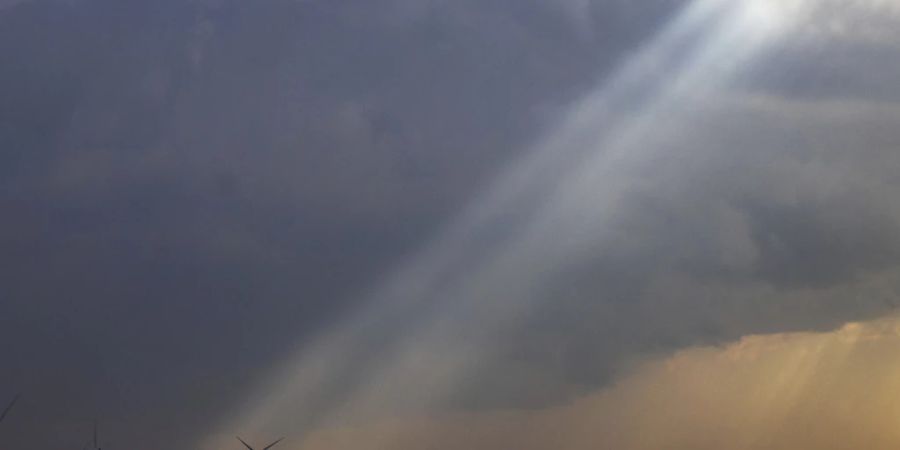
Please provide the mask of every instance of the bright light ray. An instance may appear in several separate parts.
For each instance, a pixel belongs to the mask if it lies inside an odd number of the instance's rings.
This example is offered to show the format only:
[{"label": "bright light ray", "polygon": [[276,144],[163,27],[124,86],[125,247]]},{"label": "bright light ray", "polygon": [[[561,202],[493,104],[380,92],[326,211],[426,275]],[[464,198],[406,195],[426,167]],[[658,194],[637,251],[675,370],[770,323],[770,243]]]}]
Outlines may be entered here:
[{"label": "bright light ray", "polygon": [[783,33],[795,25],[797,20],[803,17],[811,9],[810,0],[755,0],[751,1],[744,1],[742,6],[743,12],[741,13],[746,21],[759,32],[771,35]]},{"label": "bright light ray", "polygon": [[[396,407],[424,408],[453,394],[476,363],[492,356],[492,344],[509,335],[534,311],[534,289],[544,283],[552,270],[596,241],[608,214],[629,182],[623,174],[636,165],[652,163],[660,146],[654,144],[654,127],[665,126],[669,117],[724,85],[789,27],[797,7],[776,7],[778,0],[696,0],[597,90],[576,105],[555,130],[525,158],[504,174],[489,192],[433,242],[377,289],[366,304],[341,326],[321,336],[262,384],[259,391],[234,420],[222,426],[222,436],[237,430],[250,433],[265,431],[289,432]],[[205,449],[221,448],[215,437],[199,446]]]}]

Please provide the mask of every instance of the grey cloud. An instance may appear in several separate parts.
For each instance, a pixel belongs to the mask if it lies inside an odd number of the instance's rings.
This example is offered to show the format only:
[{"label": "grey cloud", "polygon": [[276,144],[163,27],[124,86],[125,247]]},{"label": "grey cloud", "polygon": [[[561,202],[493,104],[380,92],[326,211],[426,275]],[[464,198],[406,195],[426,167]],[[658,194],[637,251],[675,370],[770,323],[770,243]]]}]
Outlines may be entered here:
[{"label": "grey cloud", "polygon": [[0,10],[6,9],[7,8],[11,8],[24,2],[28,0],[3,0],[1,1],[0,2]]},{"label": "grey cloud", "polygon": [[[779,113],[751,101],[736,109],[715,108],[707,114],[689,116],[701,129],[675,122],[663,156],[630,176],[634,181],[614,212],[615,220],[597,233],[603,237],[551,279],[536,314],[509,343],[508,357],[531,361],[544,370],[555,366],[562,378],[576,381],[568,389],[608,380],[620,362],[643,352],[663,352],[699,342],[714,343],[755,332],[830,327],[848,320],[871,317],[893,309],[897,283],[895,272],[900,256],[896,178],[888,172],[898,164],[890,124],[897,120],[897,106],[859,108],[860,104],[781,103],[794,109]],[[547,384],[540,382],[510,396],[523,399]],[[860,132],[848,148],[846,135]],[[661,290],[673,277],[681,283]]]},{"label": "grey cloud", "polygon": [[11,63],[0,72],[0,204],[4,212],[0,337],[16,344],[0,351],[3,361],[19,361],[16,368],[0,375],[0,387],[25,391],[21,414],[28,419],[18,434],[3,436],[10,445],[56,447],[81,444],[92,416],[100,416],[109,444],[183,448],[235,404],[271,363],[355,305],[352,299],[388,267],[394,265],[479,192],[479,188],[548,122],[539,115],[575,97],[616,61],[626,45],[642,39],[651,29],[614,29],[590,44],[572,33],[562,18],[531,2],[462,3],[409,12],[401,27],[381,15],[393,2],[199,1],[21,1],[0,13],[0,56]]},{"label": "grey cloud", "polygon": [[[288,363],[283,383],[260,388],[278,400],[261,402],[235,425],[262,432],[384,414],[542,405],[609,382],[630,359],[701,343],[719,343],[749,333],[833,327],[849,320],[876,316],[891,310],[896,291],[897,236],[896,179],[887,168],[896,166],[893,124],[897,115],[896,103],[873,103],[866,96],[816,99],[777,95],[780,91],[751,71],[737,73],[735,84],[716,85],[711,73],[687,66],[685,74],[657,61],[654,67],[687,76],[674,89],[654,73],[638,75],[647,80],[611,84],[629,92],[596,93],[574,108],[558,139],[548,138],[536,159],[550,166],[513,174],[512,188],[495,193],[470,215],[477,218],[448,234],[449,256],[411,261],[426,266],[406,292],[402,270],[398,289],[374,297],[366,317],[325,336],[320,346]],[[358,353],[383,355],[360,383],[326,376],[334,360],[353,359]],[[605,111],[591,102],[632,96],[631,89],[655,93],[639,97],[650,103]],[[322,385],[342,394],[325,409],[305,407]],[[408,315],[396,311],[392,296],[407,297],[418,306]],[[389,329],[390,339],[370,346],[367,337]],[[760,83],[750,96],[740,89],[748,79]],[[696,48],[678,48],[689,58]]]},{"label": "grey cloud", "polygon": [[[423,280],[414,301],[441,303],[411,316],[419,320],[372,319],[397,336],[365,351],[384,355],[385,360],[372,366],[364,383],[332,386],[345,394],[328,410],[306,410],[304,357],[282,385],[264,387],[293,400],[276,402],[243,424],[251,429],[274,430],[334,414],[337,418],[402,411],[540,406],[609,382],[630,360],[699,343],[720,343],[749,333],[830,328],[850,320],[878,316],[894,308],[897,289],[898,227],[895,140],[896,104],[865,100],[802,100],[772,96],[742,96],[740,90],[701,91],[699,95],[684,95],[661,111],[644,112],[654,120],[639,121],[638,132],[652,131],[609,157],[596,147],[601,165],[588,158],[575,165],[573,180],[555,180],[560,187],[547,198],[538,198],[538,211],[515,215],[523,203],[501,203],[488,213],[506,233],[465,270],[447,269],[461,284],[437,282],[438,292],[430,292],[431,279]],[[335,349],[324,345],[324,359],[354,356],[339,345],[368,335],[350,330],[350,337],[341,336]],[[376,297],[373,314],[391,313],[393,304]],[[512,215],[514,223],[534,221],[523,230],[503,220]],[[314,352],[309,364],[328,367]],[[489,226],[472,231],[494,236]],[[525,187],[542,182],[525,176]]]},{"label": "grey cloud", "polygon": [[[113,443],[185,448],[238,407],[273,364],[363,306],[356,299],[479,196],[496,176],[559,120],[557,114],[623,62],[685,2],[475,1],[456,2],[97,1],[25,2],[0,13],[0,55],[17,64],[0,72],[0,199],[5,219],[1,232],[3,276],[0,337],[19,344],[0,353],[22,365],[0,377],[0,384],[30,392],[21,414],[33,420],[12,442],[25,445],[47,425],[62,431],[38,438],[47,446],[70,446],[94,414],[101,414]],[[785,47],[739,81],[744,98],[685,105],[654,126],[661,158],[617,177],[620,199],[602,225],[586,219],[584,251],[539,276],[542,283],[526,293],[538,308],[490,346],[497,358],[477,362],[448,408],[476,408],[548,405],[607,383],[628,358],[702,342],[719,342],[752,332],[827,327],[846,320],[877,315],[890,306],[898,252],[895,106],[868,100],[892,98],[893,49],[856,42],[810,53],[806,47]],[[394,319],[346,365],[349,375],[322,387],[322,409],[339,407],[352,388],[369,381],[365,368],[385,366],[381,352],[416,333],[418,321],[444,306],[427,303]],[[442,282],[447,287],[502,249],[541,206],[524,202],[510,206],[476,236]],[[464,322],[471,335],[448,344],[448,355],[485,344],[478,328],[516,301],[516,287],[496,287],[484,305],[456,313],[447,323]],[[653,95],[643,91],[615,105],[610,122],[641,111],[632,101]],[[550,236],[546,249],[568,248],[579,236]],[[857,71],[860,65],[877,65],[882,71]],[[525,261],[522,266],[543,268],[542,261]],[[657,66],[661,81],[671,67]]]}]

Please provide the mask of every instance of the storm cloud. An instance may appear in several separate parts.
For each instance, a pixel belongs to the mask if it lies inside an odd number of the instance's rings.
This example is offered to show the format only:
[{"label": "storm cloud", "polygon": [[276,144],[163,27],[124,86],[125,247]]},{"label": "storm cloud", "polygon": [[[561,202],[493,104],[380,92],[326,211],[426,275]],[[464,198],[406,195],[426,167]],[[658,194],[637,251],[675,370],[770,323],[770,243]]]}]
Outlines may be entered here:
[{"label": "storm cloud", "polygon": [[[534,0],[440,1],[33,0],[0,3],[0,86],[0,361],[0,397],[23,391],[23,400],[0,431],[2,442],[33,449],[83,445],[96,416],[111,447],[221,448],[221,436],[287,434],[297,449],[308,432],[312,448],[325,430],[402,416],[431,430],[423,440],[453,434],[425,417],[453,415],[468,427],[484,420],[490,442],[555,443],[516,430],[557,409],[579,416],[574,405],[634,383],[633,364],[696,346],[724,345],[750,335],[831,330],[890,314],[898,303],[900,247],[900,134],[898,9],[888,1],[864,0],[846,2]],[[598,420],[656,401],[622,394]],[[703,366],[709,348],[678,353],[670,360]],[[494,437],[497,416],[524,409]]]}]

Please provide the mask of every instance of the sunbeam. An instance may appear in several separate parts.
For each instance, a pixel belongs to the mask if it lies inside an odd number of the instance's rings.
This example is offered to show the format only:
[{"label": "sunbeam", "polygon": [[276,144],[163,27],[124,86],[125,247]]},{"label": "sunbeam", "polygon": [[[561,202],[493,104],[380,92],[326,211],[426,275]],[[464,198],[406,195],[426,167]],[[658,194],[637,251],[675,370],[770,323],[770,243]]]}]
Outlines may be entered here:
[{"label": "sunbeam", "polygon": [[0,340],[0,388],[0,448],[69,448],[74,443],[107,449],[234,450],[267,446],[275,450],[596,450],[884,450],[900,448],[900,357],[900,35],[899,0],[0,0]]},{"label": "sunbeam", "polygon": [[[803,21],[808,9],[808,1],[746,0],[696,0],[685,6],[672,23],[627,60],[595,90],[572,107],[564,119],[527,157],[510,168],[483,197],[423,250],[383,283],[341,326],[321,335],[261,383],[238,414],[222,425],[199,447],[217,450],[233,431],[250,434],[302,433],[316,427],[339,424],[382,413],[395,414],[411,411],[427,411],[430,406],[442,404],[466,383],[481,361],[490,360],[505,338],[516,333],[540,309],[538,291],[547,284],[555,269],[601,245],[620,197],[641,182],[632,175],[650,169],[668,151],[659,129],[671,130],[690,124],[694,113],[755,62]],[[809,371],[808,365],[799,364],[795,371]]]}]

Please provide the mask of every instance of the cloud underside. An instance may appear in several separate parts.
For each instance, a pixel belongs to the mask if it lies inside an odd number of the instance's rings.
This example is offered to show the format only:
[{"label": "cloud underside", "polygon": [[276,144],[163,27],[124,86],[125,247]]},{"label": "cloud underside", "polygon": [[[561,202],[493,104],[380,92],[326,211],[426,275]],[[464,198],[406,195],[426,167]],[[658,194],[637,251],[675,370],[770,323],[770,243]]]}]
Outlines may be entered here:
[{"label": "cloud underside", "polygon": [[[644,0],[388,0],[377,2],[118,0],[58,1],[0,0],[0,60],[16,61],[16,70],[0,71],[0,133],[0,157],[1,331],[3,360],[28,362],[0,374],[0,386],[25,390],[34,409],[51,415],[1,437],[11,447],[63,448],[95,411],[134,448],[235,448],[234,432],[259,442],[282,434],[302,450],[491,448],[554,449],[881,449],[899,443],[891,433],[891,350],[897,348],[891,322],[872,323],[829,333],[748,338],[729,348],[707,348],[750,335],[831,329],[849,321],[870,321],[900,304],[900,131],[900,11],[891,0]],[[731,66],[735,47],[690,37],[638,66],[647,81],[616,83],[619,64],[628,67],[676,12],[695,4],[759,4],[737,41],[753,49],[742,71]],[[492,183],[535,151],[552,163],[502,186],[514,201],[490,202]],[[483,201],[488,213],[454,238],[427,240],[455,222],[455,214]],[[633,359],[691,349],[620,376]],[[622,93],[592,110],[594,81]],[[200,447],[209,429],[223,441]],[[383,280],[390,289],[369,295]]]},{"label": "cloud underside", "polygon": [[892,449],[900,446],[900,395],[900,358],[900,316],[871,322],[849,324],[832,332],[778,334],[751,336],[724,347],[695,347],[666,358],[649,361],[611,387],[596,392],[564,406],[540,410],[464,414],[426,419],[404,419],[317,431],[293,448],[302,450],[387,449],[397,450],[492,449],[591,449],[606,448],[624,450],[676,449],[709,450],[765,449],[769,450]]},{"label": "cloud underside", "polygon": [[[692,114],[654,122],[659,143],[645,151],[653,156],[564,197],[577,206],[572,211],[606,211],[603,217],[561,215],[558,223],[575,231],[536,236],[540,246],[526,246],[498,272],[517,274],[498,283],[484,283],[465,297],[452,297],[452,313],[430,323],[418,317],[412,324],[384,321],[355,334],[352,330],[313,349],[283,371],[277,383],[264,383],[246,415],[211,435],[236,431],[260,435],[295,435],[348,422],[373,423],[388,417],[433,417],[463,411],[534,410],[583,398],[572,406],[539,413],[478,414],[437,421],[398,422],[360,430],[318,434],[305,449],[371,448],[580,448],[599,443],[619,449],[686,448],[726,448],[722,442],[757,431],[733,428],[753,422],[725,406],[763,418],[786,407],[775,402],[754,406],[740,402],[758,398],[774,380],[788,377],[777,363],[766,363],[768,373],[745,361],[719,367],[698,357],[715,351],[689,352],[674,358],[684,373],[646,369],[610,390],[591,396],[637,359],[685,348],[740,340],[742,336],[805,330],[828,330],[850,321],[865,321],[888,313],[896,304],[899,290],[897,185],[891,174],[898,163],[891,126],[900,115],[896,104],[846,101],[794,101],[772,96],[721,96],[707,103],[691,102]],[[531,249],[560,249],[577,249],[562,273],[533,269],[541,259]],[[778,429],[805,433],[804,409],[753,425],[768,436]],[[382,332],[383,323],[395,324],[401,344],[372,343],[367,331]],[[725,380],[730,372],[746,374],[704,398],[701,390]],[[618,203],[597,209],[604,193],[617,190]],[[377,317],[410,317],[378,303]],[[787,342],[815,342],[826,338],[791,334]],[[792,344],[775,360],[789,363],[797,352]],[[761,441],[760,449],[805,447]],[[817,370],[824,374],[840,371],[825,360]],[[678,434],[696,424],[697,437]],[[222,448],[219,440],[201,448]],[[733,448],[754,448],[749,441]],[[838,448],[808,444],[810,449]]]}]

